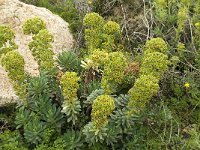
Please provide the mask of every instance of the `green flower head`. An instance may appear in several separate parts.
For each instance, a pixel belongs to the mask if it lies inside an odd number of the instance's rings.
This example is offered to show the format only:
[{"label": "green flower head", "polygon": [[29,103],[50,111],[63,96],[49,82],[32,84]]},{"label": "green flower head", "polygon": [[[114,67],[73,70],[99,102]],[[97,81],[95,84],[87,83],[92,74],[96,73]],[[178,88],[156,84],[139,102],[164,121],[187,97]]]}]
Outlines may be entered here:
[{"label": "green flower head", "polygon": [[80,81],[80,77],[78,77],[77,73],[73,72],[65,72],[65,74],[61,77],[61,81],[60,82],[62,87],[63,93],[65,100],[70,102],[71,101],[76,101],[78,99],[77,96],[77,91],[79,87],[79,86],[78,82]]},{"label": "green flower head", "polygon": [[92,112],[91,117],[92,115],[92,121],[97,128],[99,128],[107,124],[108,118],[108,117],[112,112],[115,108],[115,103],[113,98],[108,95],[100,95],[102,96],[98,96],[94,101],[92,107]]},{"label": "green flower head", "polygon": [[153,38],[149,40],[146,42],[146,44],[144,49],[145,55],[146,53],[157,52],[166,53],[168,49],[167,46],[167,44],[165,42],[162,38]]},{"label": "green flower head", "polygon": [[40,30],[46,29],[46,25],[45,22],[38,17],[34,17],[36,18],[32,18],[27,20],[26,21],[23,25],[22,27],[24,32],[24,34],[35,34],[39,33]]}]

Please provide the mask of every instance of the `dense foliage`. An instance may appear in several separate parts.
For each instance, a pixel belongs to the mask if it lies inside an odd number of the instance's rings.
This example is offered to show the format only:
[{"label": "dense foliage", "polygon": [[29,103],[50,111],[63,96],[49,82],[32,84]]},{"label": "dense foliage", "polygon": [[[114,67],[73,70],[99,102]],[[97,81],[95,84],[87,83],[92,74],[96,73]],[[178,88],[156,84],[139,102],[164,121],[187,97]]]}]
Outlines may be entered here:
[{"label": "dense foliage", "polygon": [[[137,149],[141,150],[152,149],[158,150],[163,149],[174,149],[195,150],[200,149],[200,33],[200,1],[186,0],[155,0],[145,1],[117,0],[113,1],[105,0],[90,0],[84,3],[88,13],[83,17],[86,12],[80,9],[84,6],[77,7],[76,1],[52,0],[33,1],[25,0],[39,6],[44,6],[58,14],[71,24],[72,30],[76,35],[76,40],[82,40],[73,52],[64,50],[54,61],[52,47],[53,37],[46,28],[45,22],[38,18],[31,18],[24,23],[23,28],[25,34],[32,34],[33,39],[28,46],[39,65],[40,75],[36,77],[28,76],[24,69],[24,61],[21,55],[16,51],[17,47],[14,43],[14,32],[6,26],[0,26],[0,50],[1,62],[9,76],[21,101],[14,110],[12,106],[4,106],[3,110],[8,110],[0,113],[0,133],[0,149],[11,150],[25,150],[29,149],[40,150],[72,150],[81,149],[96,150],[119,149],[130,150]],[[85,28],[83,32],[79,30],[81,25]],[[139,22],[141,14],[143,22]]]}]

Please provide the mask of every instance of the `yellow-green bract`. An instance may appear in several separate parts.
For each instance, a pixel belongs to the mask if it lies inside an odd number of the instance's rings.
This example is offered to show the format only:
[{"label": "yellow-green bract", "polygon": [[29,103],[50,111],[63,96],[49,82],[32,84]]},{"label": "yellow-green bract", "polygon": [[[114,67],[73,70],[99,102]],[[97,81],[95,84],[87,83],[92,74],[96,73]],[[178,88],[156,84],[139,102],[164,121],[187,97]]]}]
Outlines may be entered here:
[{"label": "yellow-green bract", "polygon": [[78,81],[79,83],[80,79],[77,75],[77,73],[73,72],[65,72],[65,73],[61,78],[61,82],[60,80],[62,88],[64,97],[66,101],[76,101],[78,99],[77,96],[77,91],[79,87]]},{"label": "yellow-green bract", "polygon": [[106,63],[103,71],[103,75],[101,83],[102,88],[105,90],[105,93],[110,93],[114,92],[115,88],[120,84],[121,84],[125,75],[124,70],[128,65],[126,58],[123,54],[122,52],[113,52],[109,54],[107,63]]},{"label": "yellow-green bract", "polygon": [[102,96],[98,96],[94,101],[92,107],[92,111],[91,118],[92,116],[92,121],[95,127],[98,129],[106,125],[107,125],[108,119],[108,117],[112,112],[115,108],[115,106],[114,99],[108,95],[100,95]]},{"label": "yellow-green bract", "polygon": [[25,99],[26,95],[26,83],[25,85],[26,74],[24,70],[25,62],[23,58],[19,53],[19,52],[13,50],[13,51],[8,52],[4,57],[3,55],[2,61],[3,62],[1,62],[3,66],[8,73],[8,75],[11,80],[13,84],[13,86],[17,94],[21,99]]},{"label": "yellow-green bract", "polygon": [[15,44],[14,39],[15,35],[13,31],[10,27],[4,26],[0,26],[0,57],[3,54],[5,54],[10,51],[17,49],[18,46]]},{"label": "yellow-green bract", "polygon": [[158,81],[160,81],[153,76],[151,75],[141,75],[136,81],[133,87],[134,88],[131,88],[129,92],[130,96],[130,100],[129,105],[130,107],[135,108],[139,107],[139,108],[143,107],[148,103],[152,96],[156,95],[159,89]]},{"label": "yellow-green bract", "polygon": [[157,78],[158,80],[165,72],[166,70],[167,72],[169,62],[168,60],[168,56],[162,53],[158,52],[153,52],[151,53],[145,54],[142,61],[140,73],[143,75],[147,75],[150,74]]},{"label": "yellow-green bract", "polygon": [[40,30],[46,29],[46,24],[43,20],[38,17],[34,17],[36,18],[32,18],[27,20],[26,21],[23,25],[23,28],[24,34],[35,34],[39,33]]},{"label": "yellow-green bract", "polygon": [[54,67],[54,61],[53,57],[54,53],[53,54],[51,42],[53,42],[53,36],[48,30],[44,29],[45,30],[40,30],[38,34],[37,34],[33,37],[33,41],[29,43],[29,49],[31,50],[34,57],[37,61],[40,67],[40,68],[44,69],[49,70]]}]

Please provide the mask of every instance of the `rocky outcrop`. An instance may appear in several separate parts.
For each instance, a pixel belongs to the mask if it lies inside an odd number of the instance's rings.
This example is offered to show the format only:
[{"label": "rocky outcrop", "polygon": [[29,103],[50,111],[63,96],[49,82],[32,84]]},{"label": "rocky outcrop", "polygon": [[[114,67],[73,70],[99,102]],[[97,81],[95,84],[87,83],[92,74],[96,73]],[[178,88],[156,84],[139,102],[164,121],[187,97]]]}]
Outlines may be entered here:
[{"label": "rocky outcrop", "polygon": [[[15,32],[16,36],[15,41],[18,46],[19,46],[18,50],[20,54],[24,57],[26,63],[25,68],[26,71],[32,75],[38,75],[38,65],[36,61],[34,59],[29,49],[28,48],[28,44],[31,40],[32,39],[31,35],[24,35],[22,29],[22,24],[28,19],[37,16],[44,20],[47,26],[47,29],[52,33],[54,37],[53,50],[55,54],[57,54],[62,51],[71,49],[73,46],[73,38],[70,32],[69,33],[68,23],[67,23],[62,19],[48,10],[44,8],[34,7],[36,6],[26,4],[21,2],[18,0],[0,0],[0,25],[7,25],[12,28]],[[14,102],[17,98],[17,97],[14,93],[12,86],[8,79],[7,74],[1,66],[0,67],[0,105],[4,104],[6,102]]]}]

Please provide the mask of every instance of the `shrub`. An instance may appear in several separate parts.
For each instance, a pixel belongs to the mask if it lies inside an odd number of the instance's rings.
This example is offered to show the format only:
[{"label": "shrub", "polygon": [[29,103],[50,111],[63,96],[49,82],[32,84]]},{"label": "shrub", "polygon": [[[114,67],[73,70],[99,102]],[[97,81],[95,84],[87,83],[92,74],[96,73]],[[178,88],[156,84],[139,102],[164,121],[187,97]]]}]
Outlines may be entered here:
[{"label": "shrub", "polygon": [[[27,93],[26,102],[17,107],[16,117],[15,121],[16,129],[11,128],[6,122],[6,129],[15,130],[20,134],[15,134],[4,132],[0,138],[4,140],[0,145],[0,149],[34,149],[38,150],[43,149],[55,150],[70,149],[167,149],[199,149],[199,118],[200,76],[198,66],[199,41],[198,8],[187,1],[181,1],[176,4],[172,1],[155,0],[153,5],[149,2],[145,2],[145,21],[145,26],[148,26],[148,33],[147,38],[154,36],[158,38],[152,38],[146,41],[146,45],[132,48],[133,53],[125,53],[124,48],[119,40],[121,32],[117,23],[110,21],[105,21],[100,15],[93,13],[87,16],[94,17],[93,19],[97,21],[103,20],[103,25],[94,24],[90,25],[91,22],[87,22],[86,30],[99,35],[92,36],[88,35],[89,40],[89,46],[86,38],[85,56],[76,54],[71,52],[63,52],[57,60],[61,67],[58,75],[52,73],[52,70],[40,69],[40,75],[37,77],[29,77],[27,81]],[[34,44],[32,48],[33,52],[39,50],[44,53],[43,47],[51,49],[51,44],[52,39],[49,33],[45,30],[40,30],[38,34],[34,35]],[[187,21],[176,39],[176,33],[178,26],[176,18],[178,13],[182,6],[188,9]],[[119,7],[128,11],[128,6],[121,2],[116,1],[108,2],[107,0],[100,3],[105,2],[110,4],[115,4]],[[4,124],[7,119],[0,119],[4,131]],[[126,30],[129,19],[123,26],[122,30]],[[164,17],[163,20],[157,20],[159,15]],[[92,4],[100,1],[94,1],[88,5],[92,8]],[[11,60],[9,59],[3,62],[10,64]],[[123,13],[125,21],[128,14]],[[36,52],[34,58],[39,59]],[[43,46],[38,39],[42,39]],[[5,56],[9,54],[16,51],[10,51]],[[80,65],[85,69],[79,69]],[[161,14],[153,14],[158,13],[158,8]],[[44,37],[40,32],[45,33]],[[172,37],[171,41],[167,36]],[[144,53],[142,56],[142,47]],[[37,47],[38,43],[41,47]]]}]

